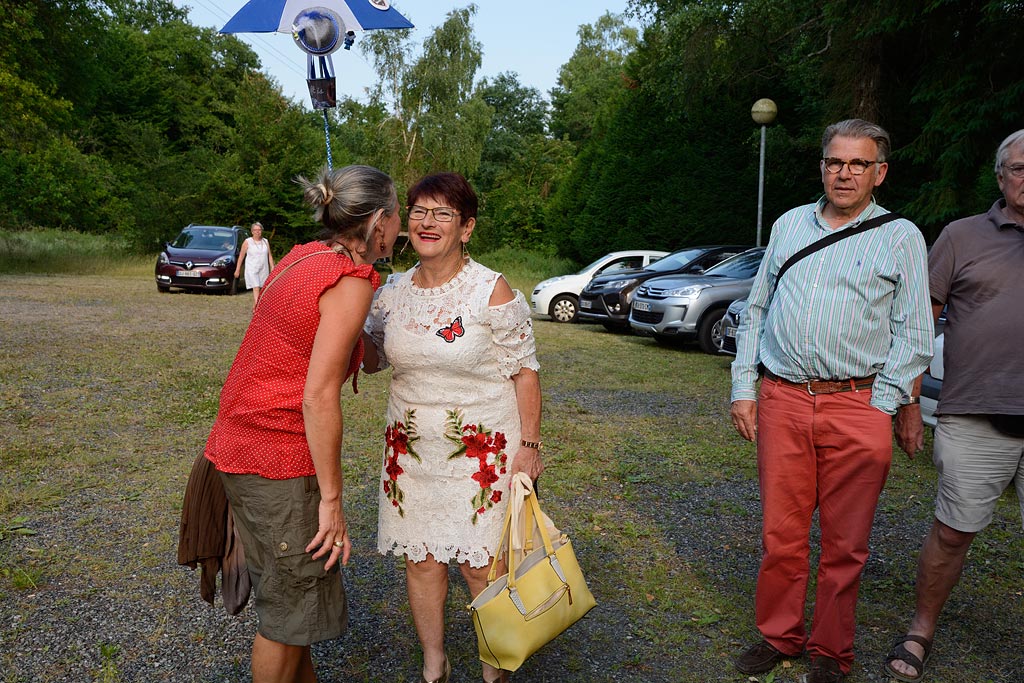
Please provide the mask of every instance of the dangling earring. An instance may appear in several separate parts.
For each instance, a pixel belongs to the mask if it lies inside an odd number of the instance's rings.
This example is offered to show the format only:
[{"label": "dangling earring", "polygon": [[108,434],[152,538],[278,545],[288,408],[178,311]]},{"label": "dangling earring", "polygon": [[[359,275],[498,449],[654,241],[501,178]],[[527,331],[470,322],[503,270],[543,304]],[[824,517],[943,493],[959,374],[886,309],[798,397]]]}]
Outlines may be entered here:
[{"label": "dangling earring", "polygon": [[470,255],[468,251],[467,242],[463,242],[462,245],[462,255],[463,259],[466,259],[470,257]]},{"label": "dangling earring", "polygon": [[386,244],[383,238],[384,237],[382,237],[379,243],[379,252],[384,253],[386,249]]}]

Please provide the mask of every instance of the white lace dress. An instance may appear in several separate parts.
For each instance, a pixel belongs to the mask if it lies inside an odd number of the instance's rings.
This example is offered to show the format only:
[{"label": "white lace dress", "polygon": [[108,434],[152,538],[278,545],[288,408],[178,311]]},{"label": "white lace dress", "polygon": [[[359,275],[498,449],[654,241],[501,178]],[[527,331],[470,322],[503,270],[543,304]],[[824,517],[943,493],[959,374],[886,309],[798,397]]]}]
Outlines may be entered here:
[{"label": "white lace dress", "polygon": [[366,326],[380,353],[382,365],[392,366],[382,471],[379,486],[378,550],[422,561],[429,551],[439,562],[468,561],[473,568],[486,565],[498,542],[508,497],[511,461],[520,443],[520,419],[512,377],[523,368],[538,370],[529,306],[520,292],[507,304],[491,307],[488,302],[500,274],[470,260],[454,279],[438,288],[422,289],[412,283],[413,268],[394,284],[381,289]]}]

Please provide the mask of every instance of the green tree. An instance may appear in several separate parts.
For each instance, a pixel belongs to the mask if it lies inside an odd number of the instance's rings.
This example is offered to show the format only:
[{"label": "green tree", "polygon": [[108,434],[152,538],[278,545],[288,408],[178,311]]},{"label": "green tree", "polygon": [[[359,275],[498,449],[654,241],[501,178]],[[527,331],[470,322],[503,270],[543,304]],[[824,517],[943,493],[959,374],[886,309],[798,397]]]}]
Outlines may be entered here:
[{"label": "green tree", "polygon": [[614,91],[622,87],[625,81],[624,66],[626,58],[636,47],[638,40],[638,30],[626,24],[623,16],[606,13],[593,24],[583,24],[577,31],[579,42],[570,60],[560,68],[556,86],[551,90],[552,110],[550,125],[551,134],[557,138],[567,137],[577,142],[589,139],[597,115],[612,99]]},{"label": "green tree", "polygon": [[371,93],[371,106],[389,111],[389,117],[372,133],[379,138],[369,143],[369,147],[388,159],[381,166],[406,186],[424,173],[443,170],[456,171],[470,177],[477,170],[491,118],[491,109],[473,90],[474,77],[481,63],[481,45],[473,35],[471,21],[476,5],[451,11],[444,22],[424,42],[422,53],[414,59],[405,31],[382,31],[371,34],[361,44],[381,75],[381,81]]}]

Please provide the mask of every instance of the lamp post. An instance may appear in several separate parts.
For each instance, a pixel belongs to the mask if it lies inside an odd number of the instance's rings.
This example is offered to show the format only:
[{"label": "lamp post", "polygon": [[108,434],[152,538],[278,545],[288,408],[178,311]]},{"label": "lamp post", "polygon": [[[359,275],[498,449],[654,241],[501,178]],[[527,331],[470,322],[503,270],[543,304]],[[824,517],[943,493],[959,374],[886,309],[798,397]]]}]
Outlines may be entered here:
[{"label": "lamp post", "polygon": [[761,98],[754,103],[751,110],[751,115],[755,123],[761,124],[758,196],[756,246],[761,247],[764,186],[765,153],[766,135],[766,126],[770,124],[775,120],[777,113],[777,107],[771,99]]}]

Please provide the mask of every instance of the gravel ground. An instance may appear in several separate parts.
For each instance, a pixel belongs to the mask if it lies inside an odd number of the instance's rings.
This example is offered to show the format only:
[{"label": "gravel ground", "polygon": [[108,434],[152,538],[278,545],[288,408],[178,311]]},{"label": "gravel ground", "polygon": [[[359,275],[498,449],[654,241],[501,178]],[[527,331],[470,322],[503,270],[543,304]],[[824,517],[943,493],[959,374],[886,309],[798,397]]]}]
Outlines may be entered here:
[{"label": "gravel ground", "polygon": [[[212,397],[201,392],[186,406],[166,390],[196,391],[204,364],[223,363],[223,344],[192,344],[187,355],[173,345],[173,337],[236,339],[250,298],[164,296],[126,280],[112,287],[76,278],[0,277],[0,466],[0,683],[105,681],[239,682],[249,680],[248,655],[256,623],[251,609],[236,618],[199,600],[196,574],[174,564],[180,497],[196,445],[204,440]],[[673,435],[683,435],[679,453],[688,453],[689,439],[725,438],[707,426],[721,421],[725,383],[712,400],[703,393],[602,387],[565,388],[554,370],[545,386],[546,412],[577,415],[581,437],[600,428],[625,435],[599,484],[572,489],[549,477],[545,485],[561,526],[573,533],[574,546],[600,605],[590,615],[531,659],[514,678],[518,681],[620,681],[661,682],[748,681],[730,665],[730,657],[756,636],[751,610],[759,547],[759,506],[756,480],[749,462],[714,470],[684,457],[649,457]],[[1016,500],[1008,500],[970,562],[963,581],[948,605],[927,680],[932,683],[1024,683],[1024,560]],[[415,681],[419,664],[399,563],[374,551],[375,493],[354,482],[345,490],[356,549],[344,575],[350,601],[350,630],[342,638],[313,648],[321,681]],[[911,607],[916,552],[930,519],[931,467],[899,461],[881,503],[858,614],[857,664],[847,683],[884,680],[879,662],[905,624]],[[456,681],[479,681],[465,590],[453,571],[448,634]],[[638,594],[630,578],[641,568],[685,589],[678,603]],[[651,348],[670,374],[679,362],[711,362],[687,350]],[[621,515],[631,538],[600,532],[601,515]],[[807,666],[801,662],[777,671],[774,683],[799,681]],[[383,391],[378,378],[361,378],[360,390],[372,400]],[[18,516],[28,516],[34,537],[12,534]],[[566,335],[565,326],[538,324],[539,337]],[[641,438],[636,423],[651,419],[663,429]],[[627,554],[647,545],[662,549],[656,559]],[[172,376],[153,369],[173,362],[184,368]],[[146,368],[130,382],[119,367]],[[195,314],[183,320],[174,317],[185,302]],[[609,334],[609,344],[635,343]],[[736,440],[742,461],[751,451]],[[572,334],[601,334],[581,327]]]}]

